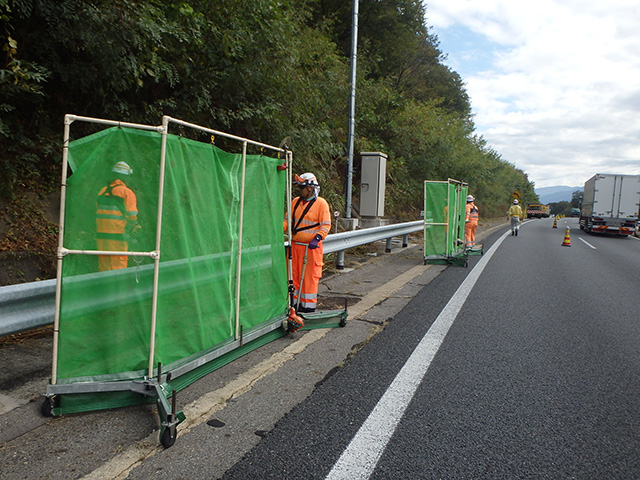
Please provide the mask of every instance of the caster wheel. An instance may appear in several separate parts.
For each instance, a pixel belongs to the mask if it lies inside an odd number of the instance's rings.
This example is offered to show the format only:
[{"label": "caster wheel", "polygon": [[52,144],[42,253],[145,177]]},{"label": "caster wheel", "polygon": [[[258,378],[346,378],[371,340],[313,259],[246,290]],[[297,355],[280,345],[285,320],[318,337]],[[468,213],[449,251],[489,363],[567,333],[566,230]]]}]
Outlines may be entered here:
[{"label": "caster wheel", "polygon": [[345,318],[343,319],[341,319],[340,323],[339,321],[339,326],[341,327],[345,327],[347,323],[347,319]]},{"label": "caster wheel", "polygon": [[165,427],[161,434],[160,441],[162,445],[166,448],[171,447],[175,442],[177,434],[175,427],[171,428],[172,427]]},{"label": "caster wheel", "polygon": [[55,408],[56,404],[55,397],[51,397],[51,398],[48,397],[44,399],[44,400],[41,407],[41,414],[45,417],[53,417],[53,408]]}]

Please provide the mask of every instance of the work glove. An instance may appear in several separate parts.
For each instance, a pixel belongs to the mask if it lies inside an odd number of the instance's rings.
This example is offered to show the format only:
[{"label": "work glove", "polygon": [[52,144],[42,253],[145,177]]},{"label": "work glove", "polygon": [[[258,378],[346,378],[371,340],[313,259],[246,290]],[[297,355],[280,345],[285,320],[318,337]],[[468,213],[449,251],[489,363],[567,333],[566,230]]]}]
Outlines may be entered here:
[{"label": "work glove", "polygon": [[318,245],[322,238],[319,234],[315,234],[317,235],[309,242],[308,247],[308,248],[312,250],[318,248],[319,245]]}]

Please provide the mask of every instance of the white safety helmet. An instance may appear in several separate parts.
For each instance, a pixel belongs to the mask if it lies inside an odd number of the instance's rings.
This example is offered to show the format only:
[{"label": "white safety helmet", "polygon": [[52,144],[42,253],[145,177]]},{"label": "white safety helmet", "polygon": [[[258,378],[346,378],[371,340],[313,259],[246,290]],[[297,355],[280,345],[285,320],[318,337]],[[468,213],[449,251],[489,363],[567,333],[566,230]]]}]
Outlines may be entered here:
[{"label": "white safety helmet", "polygon": [[302,187],[310,186],[315,187],[319,186],[316,176],[312,173],[304,173],[296,178],[293,183],[298,185]]},{"label": "white safety helmet", "polygon": [[318,196],[320,189],[316,176],[312,173],[302,173],[300,176],[296,175],[293,183],[301,187],[309,187],[313,188],[313,195]]},{"label": "white safety helmet", "polygon": [[127,163],[123,161],[118,161],[113,167],[111,172],[116,173],[124,175],[130,175],[134,174],[132,169]]},{"label": "white safety helmet", "polygon": [[474,201],[474,197],[472,195],[468,195],[466,198],[467,203],[468,202],[472,202]]},{"label": "white safety helmet", "polygon": [[514,205],[518,205],[518,203],[519,203],[517,199],[514,199],[513,202]]}]

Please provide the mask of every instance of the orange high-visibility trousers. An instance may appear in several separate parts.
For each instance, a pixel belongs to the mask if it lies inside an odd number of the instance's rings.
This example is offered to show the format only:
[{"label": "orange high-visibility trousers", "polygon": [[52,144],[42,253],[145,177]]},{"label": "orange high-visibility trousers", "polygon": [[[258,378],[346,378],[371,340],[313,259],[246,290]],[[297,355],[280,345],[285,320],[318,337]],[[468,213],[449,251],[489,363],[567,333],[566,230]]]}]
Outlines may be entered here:
[{"label": "orange high-visibility trousers", "polygon": [[[128,264],[128,256],[124,255],[123,256],[117,255],[113,256],[109,255],[98,255],[98,267],[100,271],[105,271],[117,269],[127,268]],[[97,249],[104,251],[128,251],[128,244],[126,241],[114,240],[108,240],[97,238]]]},{"label": "orange high-visibility trousers", "polygon": [[467,222],[465,228],[465,238],[466,248],[471,248],[475,246],[475,235],[476,229],[478,224],[474,222]]},{"label": "orange high-visibility trousers", "polygon": [[[128,242],[124,240],[127,225],[133,226],[137,225],[137,201],[135,193],[125,185],[122,180],[116,179],[100,190],[96,204],[97,250],[124,252],[128,251]],[[128,256],[112,256],[100,255],[98,267],[100,271],[127,268],[128,264]]]},{"label": "orange high-visibility trousers", "polygon": [[[301,307],[299,311],[303,312],[315,311],[317,304],[317,296],[319,281],[322,276],[323,258],[323,248],[321,242],[316,250],[307,249],[307,244],[302,244],[297,242],[293,242],[292,259],[292,276],[294,287],[294,305],[298,305],[298,298],[300,298],[299,306]],[[307,250],[307,263],[301,285],[300,284],[302,273],[305,250]]]}]

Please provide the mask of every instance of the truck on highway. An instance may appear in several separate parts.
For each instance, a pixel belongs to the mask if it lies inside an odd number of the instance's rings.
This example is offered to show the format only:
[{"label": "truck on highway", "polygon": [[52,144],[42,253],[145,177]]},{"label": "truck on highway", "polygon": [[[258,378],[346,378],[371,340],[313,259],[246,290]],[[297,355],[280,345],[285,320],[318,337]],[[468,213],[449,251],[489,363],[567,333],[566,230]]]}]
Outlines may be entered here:
[{"label": "truck on highway", "polygon": [[541,218],[542,214],[541,205],[537,203],[529,203],[527,204],[526,213],[526,218]]},{"label": "truck on highway", "polygon": [[549,218],[551,210],[551,205],[549,204],[545,205],[541,205],[540,207],[541,215],[542,218]]},{"label": "truck on highway", "polygon": [[582,204],[579,219],[580,228],[590,233],[608,233],[625,236],[633,234],[636,228],[640,206],[640,175],[600,174],[596,174],[585,182]]}]

